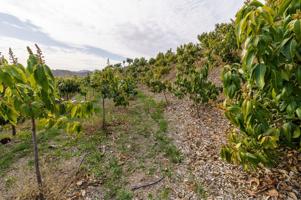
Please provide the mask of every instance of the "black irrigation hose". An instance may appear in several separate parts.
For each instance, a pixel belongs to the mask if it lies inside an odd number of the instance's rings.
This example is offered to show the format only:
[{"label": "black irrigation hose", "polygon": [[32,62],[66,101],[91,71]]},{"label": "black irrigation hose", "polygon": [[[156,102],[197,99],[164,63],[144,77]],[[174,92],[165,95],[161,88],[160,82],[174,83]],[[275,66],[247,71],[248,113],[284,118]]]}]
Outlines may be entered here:
[{"label": "black irrigation hose", "polygon": [[163,175],[163,177],[154,182],[142,185],[138,186],[135,186],[131,188],[132,191],[147,187],[152,186],[162,181],[165,177]]}]

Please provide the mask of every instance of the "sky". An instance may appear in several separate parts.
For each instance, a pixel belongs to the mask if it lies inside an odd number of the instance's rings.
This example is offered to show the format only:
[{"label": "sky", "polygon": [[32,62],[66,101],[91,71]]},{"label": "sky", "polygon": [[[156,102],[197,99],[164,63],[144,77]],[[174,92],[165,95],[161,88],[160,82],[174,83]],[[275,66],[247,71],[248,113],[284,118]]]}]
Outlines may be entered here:
[{"label": "sky", "polygon": [[111,63],[117,63],[127,58],[144,57],[149,58],[154,56],[159,52],[164,52],[170,48],[174,49],[181,44],[189,42],[196,42],[198,34],[213,30],[216,23],[228,22],[234,18],[235,14],[243,4],[244,0],[75,0],[0,0],[0,52],[6,56],[10,46],[21,63],[25,63],[27,58],[26,46],[34,47],[35,42],[39,45],[44,54],[46,62],[52,69],[83,70],[91,70],[104,68],[109,57]]}]

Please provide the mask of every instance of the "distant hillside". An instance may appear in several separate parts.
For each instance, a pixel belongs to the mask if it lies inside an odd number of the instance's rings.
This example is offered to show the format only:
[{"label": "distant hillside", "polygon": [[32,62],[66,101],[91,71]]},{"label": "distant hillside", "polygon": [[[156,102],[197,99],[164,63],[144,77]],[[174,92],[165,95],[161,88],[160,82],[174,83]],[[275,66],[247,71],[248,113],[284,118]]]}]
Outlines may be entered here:
[{"label": "distant hillside", "polygon": [[53,75],[59,77],[74,76],[85,76],[92,71],[87,70],[75,71],[64,70],[57,69],[55,69],[57,70],[52,70]]}]

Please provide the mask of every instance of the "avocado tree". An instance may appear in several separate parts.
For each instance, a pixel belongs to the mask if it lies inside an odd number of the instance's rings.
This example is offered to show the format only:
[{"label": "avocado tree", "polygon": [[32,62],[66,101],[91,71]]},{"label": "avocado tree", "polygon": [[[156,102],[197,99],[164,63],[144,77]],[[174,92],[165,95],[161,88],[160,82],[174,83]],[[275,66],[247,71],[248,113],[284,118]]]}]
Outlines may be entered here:
[{"label": "avocado tree", "polygon": [[102,127],[104,131],[106,128],[106,110],[105,112],[106,107],[105,105],[106,99],[112,99],[115,104],[115,106],[127,106],[129,103],[129,98],[136,95],[137,93],[135,89],[136,85],[133,79],[126,77],[122,76],[122,75],[119,70],[117,70],[112,67],[109,66],[107,67],[101,71],[95,72],[93,76],[94,76],[95,82],[97,79],[97,89],[100,91],[102,100],[102,121],[103,119]]},{"label": "avocado tree", "polygon": [[[29,56],[27,63],[27,67],[24,67],[20,64],[10,65],[4,60],[1,65],[0,70],[0,91],[2,94],[0,101],[0,116],[11,124],[15,125],[19,116],[22,116],[31,121],[31,126],[32,138],[34,153],[34,160],[36,176],[39,189],[38,199],[44,199],[43,194],[43,189],[42,178],[40,170],[37,139],[37,125],[36,127],[37,120],[43,120],[49,122],[45,127],[58,124],[54,123],[56,119],[60,118],[59,122],[60,121],[68,122],[66,116],[60,117],[62,110],[57,98],[57,93],[55,85],[55,81],[50,69],[44,62],[41,51],[36,44],[37,50],[37,54],[33,54],[30,48],[28,48]],[[75,105],[69,104],[64,111],[70,111],[70,117],[79,116],[78,109],[74,110]],[[68,125],[69,130],[74,129],[78,130],[79,124],[77,123],[72,123],[72,125]],[[84,105],[80,111],[84,114],[87,110],[91,110],[91,106]],[[77,107],[81,107],[78,104]]]},{"label": "avocado tree", "polygon": [[88,75],[84,76],[86,77],[80,78],[79,82],[80,86],[79,91],[80,94],[85,97],[85,100],[87,100],[88,93],[91,88],[91,77],[88,73]]},{"label": "avocado tree", "polygon": [[155,58],[153,58],[149,59],[149,69],[144,75],[142,78],[143,79],[143,83],[147,85],[153,93],[163,93],[166,103],[168,105],[168,101],[167,97],[166,92],[172,90],[172,86],[171,82],[167,77],[167,76],[170,72],[173,66],[172,65],[176,63],[176,55],[170,48],[165,54],[161,52],[159,52]]},{"label": "avocado tree", "polygon": [[227,161],[243,165],[245,169],[256,167],[260,163],[267,165],[273,164],[275,160],[275,154],[280,147],[292,147],[301,148],[301,142],[300,126],[301,122],[301,55],[301,4],[300,0],[291,0],[269,1],[265,4],[255,0],[245,4],[241,10],[237,13],[235,22],[238,44],[243,47],[241,64],[235,64],[225,67],[223,75],[223,81],[225,94],[227,98],[225,102],[226,110],[226,115],[235,127],[239,128],[230,133],[228,144],[222,149],[221,154]]},{"label": "avocado tree", "polygon": [[71,77],[73,78],[67,77],[69,78],[59,78],[57,81],[57,87],[59,90],[60,95],[67,99],[68,100],[74,95],[77,93],[80,93],[80,81],[75,77]]},{"label": "avocado tree", "polygon": [[208,103],[210,99],[214,100],[218,97],[219,90],[213,83],[208,80],[208,75],[209,65],[207,64],[201,67],[197,67],[197,62],[201,55],[200,47],[191,43],[187,44],[188,45],[183,45],[177,49],[177,56],[178,62],[176,80],[174,84],[174,94],[180,98],[187,96],[192,100],[197,110],[197,114],[200,115],[199,110],[199,105],[203,103]]},{"label": "avocado tree", "polygon": [[157,93],[163,93],[166,103],[167,104],[168,104],[168,100],[166,94],[167,91],[171,91],[171,82],[165,79],[164,81],[164,75],[168,74],[170,70],[170,67],[167,71],[165,66],[153,66],[151,70],[145,75],[144,79],[144,83],[149,87],[152,92]]},{"label": "avocado tree", "polygon": [[234,23],[232,22],[230,23],[226,23],[216,24],[214,30],[210,32],[201,34],[202,35],[198,35],[198,40],[199,40],[202,51],[204,57],[210,57],[214,61],[218,61],[218,59],[226,63],[232,63],[239,62],[240,57],[239,56],[239,49],[237,45],[235,30]]}]

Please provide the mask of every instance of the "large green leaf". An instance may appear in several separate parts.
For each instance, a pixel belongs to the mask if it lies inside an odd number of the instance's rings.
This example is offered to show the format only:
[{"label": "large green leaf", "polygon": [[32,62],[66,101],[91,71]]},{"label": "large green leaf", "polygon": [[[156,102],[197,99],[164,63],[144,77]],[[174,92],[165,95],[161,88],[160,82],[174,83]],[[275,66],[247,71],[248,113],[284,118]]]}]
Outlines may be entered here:
[{"label": "large green leaf", "polygon": [[48,82],[49,84],[48,79],[46,73],[43,66],[41,65],[37,65],[35,70],[34,71],[34,77],[36,81],[42,88],[45,92],[48,91],[49,87]]},{"label": "large green leaf", "polygon": [[263,89],[265,85],[265,79],[266,67],[267,69],[266,65],[262,64],[256,64],[256,65],[253,72],[253,77],[255,78],[256,82],[256,83],[260,89]]},{"label": "large green leaf", "polygon": [[288,122],[284,124],[283,127],[283,133],[288,142],[291,142],[292,136],[292,123],[290,122]]},{"label": "large green leaf", "polygon": [[296,113],[299,119],[301,120],[301,107],[300,107],[296,109]]},{"label": "large green leaf", "polygon": [[299,138],[301,133],[300,128],[298,127],[294,130],[293,137],[294,138]]},{"label": "large green leaf", "polygon": [[301,20],[299,19],[300,20],[296,20],[294,24],[294,32],[296,37],[299,42],[301,42]]}]

